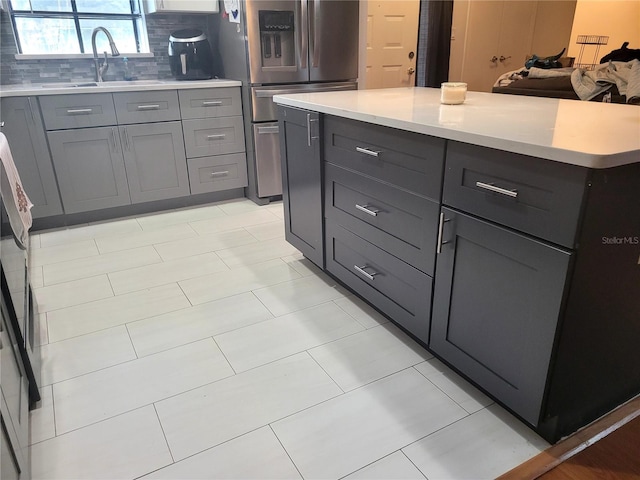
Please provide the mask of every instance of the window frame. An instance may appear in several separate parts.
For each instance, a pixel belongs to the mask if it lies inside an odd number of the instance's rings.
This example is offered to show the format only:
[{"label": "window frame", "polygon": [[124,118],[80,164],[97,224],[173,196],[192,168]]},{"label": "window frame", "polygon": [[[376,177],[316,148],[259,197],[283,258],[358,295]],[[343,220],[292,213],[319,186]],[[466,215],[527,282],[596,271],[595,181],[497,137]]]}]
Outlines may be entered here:
[{"label": "window frame", "polygon": [[[141,51],[143,45],[148,45],[148,41],[141,41],[141,31],[146,29],[144,27],[145,23],[144,18],[139,0],[128,0],[131,13],[108,13],[86,12],[78,12],[76,0],[70,0],[71,6],[71,11],[25,10],[14,10],[12,0],[7,0],[7,4],[14,33],[14,37],[16,42],[17,55],[22,56],[71,56],[92,54],[91,45],[87,50],[82,37],[82,32],[80,26],[80,19],[126,20],[130,20],[133,26],[134,37],[136,48],[136,52],[123,52],[127,54],[144,54],[149,53]],[[34,19],[55,18],[72,19],[76,30],[76,34],[80,51],[79,53],[64,53],[60,52],[50,53],[27,54],[23,53],[19,31],[16,22],[16,18],[30,18]],[[142,35],[146,34],[146,30]]]}]

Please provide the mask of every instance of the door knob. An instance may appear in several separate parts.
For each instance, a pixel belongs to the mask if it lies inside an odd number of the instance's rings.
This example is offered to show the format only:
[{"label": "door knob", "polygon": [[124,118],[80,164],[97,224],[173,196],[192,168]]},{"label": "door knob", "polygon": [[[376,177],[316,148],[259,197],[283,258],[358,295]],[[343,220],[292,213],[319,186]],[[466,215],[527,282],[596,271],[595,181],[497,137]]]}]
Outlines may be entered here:
[{"label": "door knob", "polygon": [[501,55],[499,58],[499,61],[502,62],[503,62],[508,59],[512,57],[511,56],[507,56],[507,57]]},{"label": "door knob", "polygon": [[490,60],[492,63],[496,63],[498,59],[498,57],[494,55]]},{"label": "door knob", "polygon": [[413,67],[409,67],[407,71],[408,75],[411,75],[415,73],[415,69]]}]

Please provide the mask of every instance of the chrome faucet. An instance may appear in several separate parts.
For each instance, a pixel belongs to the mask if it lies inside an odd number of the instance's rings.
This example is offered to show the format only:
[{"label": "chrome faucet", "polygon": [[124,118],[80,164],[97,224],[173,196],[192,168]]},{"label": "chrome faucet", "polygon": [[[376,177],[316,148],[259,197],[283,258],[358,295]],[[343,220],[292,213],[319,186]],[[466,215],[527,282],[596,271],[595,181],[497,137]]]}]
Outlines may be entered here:
[{"label": "chrome faucet", "polygon": [[103,82],[103,76],[106,72],[108,68],[107,53],[105,50],[104,55],[104,62],[100,66],[96,45],[96,36],[99,31],[101,31],[105,33],[108,39],[111,48],[112,56],[119,56],[119,52],[115,44],[112,36],[106,28],[102,27],[98,27],[93,30],[92,34],[91,43],[92,41],[93,58],[95,66],[95,82]]}]

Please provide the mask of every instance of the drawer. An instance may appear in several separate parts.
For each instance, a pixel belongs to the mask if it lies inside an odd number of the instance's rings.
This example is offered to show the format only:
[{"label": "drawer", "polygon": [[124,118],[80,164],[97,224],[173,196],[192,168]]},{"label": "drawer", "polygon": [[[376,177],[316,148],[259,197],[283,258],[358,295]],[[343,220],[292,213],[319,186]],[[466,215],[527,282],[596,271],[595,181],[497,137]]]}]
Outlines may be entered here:
[{"label": "drawer", "polygon": [[243,187],[248,186],[247,177],[246,157],[245,153],[232,154],[207,157],[193,158],[187,160],[189,179],[192,194],[204,193]]},{"label": "drawer", "polygon": [[39,98],[43,118],[47,130],[55,130],[116,125],[116,117],[112,94],[107,92],[98,94],[79,94],[44,96]]},{"label": "drawer", "polygon": [[205,118],[210,118],[228,116],[242,116],[242,111],[240,89],[239,87],[196,89],[181,90],[178,92],[182,119]]},{"label": "drawer", "polygon": [[443,198],[445,204],[566,247],[573,248],[579,221],[588,174],[587,168],[456,142],[450,142],[447,151]]},{"label": "drawer", "polygon": [[348,168],[439,201],[440,197],[445,147],[445,140],[433,137],[326,115],[324,122],[325,161]]},{"label": "drawer", "polygon": [[432,278],[368,242],[362,238],[331,221],[326,221],[326,269],[337,278],[427,345],[429,334],[432,287]]},{"label": "drawer", "polygon": [[189,158],[234,153],[245,152],[245,142],[242,117],[224,117],[219,118],[183,120],[183,127],[186,151]]},{"label": "drawer", "polygon": [[127,124],[156,122],[180,120],[180,112],[177,91],[168,90],[164,91],[131,92],[123,93],[114,93],[113,97],[118,124],[122,125]]},{"label": "drawer", "polygon": [[439,209],[439,203],[331,164],[326,164],[325,173],[325,215],[327,219],[341,225],[398,258],[431,275],[434,271]]}]

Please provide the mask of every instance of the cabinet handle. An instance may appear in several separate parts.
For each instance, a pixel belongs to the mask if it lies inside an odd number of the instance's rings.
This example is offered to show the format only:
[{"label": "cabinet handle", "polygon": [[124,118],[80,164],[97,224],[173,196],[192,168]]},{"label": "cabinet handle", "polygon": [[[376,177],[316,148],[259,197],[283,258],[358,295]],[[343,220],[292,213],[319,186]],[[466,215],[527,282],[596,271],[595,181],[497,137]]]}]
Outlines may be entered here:
[{"label": "cabinet handle", "polygon": [[91,108],[83,108],[81,109],[67,109],[67,114],[89,114],[93,112],[93,109]]},{"label": "cabinet handle", "polygon": [[116,138],[115,127],[112,127],[111,132],[111,142],[112,140],[113,150],[115,151],[117,147],[116,142]]},{"label": "cabinet handle", "polygon": [[216,101],[203,101],[202,104],[203,107],[216,106],[220,106],[222,105],[222,101],[218,100]]},{"label": "cabinet handle", "polygon": [[225,176],[229,174],[229,171],[222,171],[218,172],[212,172],[211,175],[212,177],[219,176]]},{"label": "cabinet handle", "polygon": [[126,127],[123,127],[123,131],[125,143],[125,146],[126,150],[130,150],[130,146],[128,134],[127,129]]},{"label": "cabinet handle", "polygon": [[155,110],[160,108],[160,105],[158,104],[151,104],[147,105],[138,105],[137,108],[139,110]]},{"label": "cabinet handle", "polygon": [[443,241],[443,233],[444,223],[448,222],[451,220],[449,219],[445,219],[443,211],[442,213],[441,211],[439,219],[438,234],[437,240],[436,253],[439,254],[442,252],[442,245],[449,243],[451,243],[448,241]]},{"label": "cabinet handle", "polygon": [[208,135],[206,136],[207,140],[220,140],[226,138],[226,134],[214,134],[212,135]]},{"label": "cabinet handle", "polygon": [[364,205],[355,204],[355,208],[374,217],[377,216],[380,211],[380,210],[373,208],[372,208],[368,205]]},{"label": "cabinet handle", "polygon": [[491,183],[486,183],[477,181],[476,184],[477,187],[497,193],[514,198],[516,198],[518,194],[517,189],[510,190],[498,187]]},{"label": "cabinet handle", "polygon": [[360,153],[375,157],[378,157],[381,152],[380,151],[376,151],[361,147],[356,147],[356,151]]},{"label": "cabinet handle", "polygon": [[34,115],[33,108],[31,100],[31,97],[27,97],[29,108],[30,116],[33,124],[35,125],[35,120]]},{"label": "cabinet handle", "polygon": [[312,140],[320,138],[316,136],[312,136],[311,129],[311,122],[316,122],[319,120],[315,118],[311,118],[311,114],[307,113],[306,117],[307,123],[307,139],[308,147],[312,147]]},{"label": "cabinet handle", "polygon": [[370,273],[364,270],[366,268],[370,268],[366,265],[362,266],[362,267],[355,265],[354,264],[354,269],[359,273],[368,279],[372,281],[376,278],[374,277],[380,273],[376,272]]},{"label": "cabinet handle", "polygon": [[0,128],[4,127],[5,126],[5,122],[4,121],[0,121]]}]

